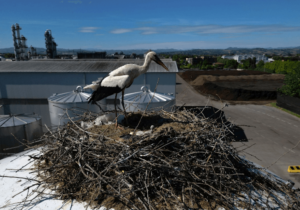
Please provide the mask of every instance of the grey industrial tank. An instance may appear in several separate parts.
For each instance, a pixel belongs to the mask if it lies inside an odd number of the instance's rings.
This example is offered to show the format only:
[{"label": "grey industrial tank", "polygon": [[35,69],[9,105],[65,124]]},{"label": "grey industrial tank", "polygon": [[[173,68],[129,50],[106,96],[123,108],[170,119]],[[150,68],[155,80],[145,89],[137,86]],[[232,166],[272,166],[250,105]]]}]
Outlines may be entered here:
[{"label": "grey industrial tank", "polygon": [[[76,90],[69,92],[57,94],[53,94],[52,96],[48,98],[50,117],[52,129],[60,125],[63,125],[69,122],[69,116],[73,120],[79,119],[77,114],[82,114],[85,112],[89,111],[97,113],[101,111],[98,106],[93,104],[88,104],[88,99],[92,94],[87,92],[82,91],[82,86],[77,86]],[[106,99],[97,102],[105,112],[106,108]],[[68,111],[66,114],[66,109]]]},{"label": "grey industrial tank", "polygon": [[[170,94],[167,94],[155,92],[150,91],[146,86],[142,86],[144,87],[141,87],[141,91],[137,92],[131,93],[124,95],[124,103],[126,111],[130,112],[143,111],[147,108],[147,111],[158,111],[162,109],[166,111],[171,111],[172,107],[175,106],[175,97]],[[120,106],[122,107],[121,101],[123,97],[120,97]]]},{"label": "grey industrial tank", "polygon": [[[31,142],[39,138],[43,134],[42,123],[41,117],[37,115],[33,114],[22,114],[18,115],[0,115],[0,153],[15,153],[20,152],[24,150],[25,146],[22,146],[22,142],[23,143]],[[13,148],[15,149],[4,150],[9,148]],[[1,155],[0,158],[5,156]]]}]

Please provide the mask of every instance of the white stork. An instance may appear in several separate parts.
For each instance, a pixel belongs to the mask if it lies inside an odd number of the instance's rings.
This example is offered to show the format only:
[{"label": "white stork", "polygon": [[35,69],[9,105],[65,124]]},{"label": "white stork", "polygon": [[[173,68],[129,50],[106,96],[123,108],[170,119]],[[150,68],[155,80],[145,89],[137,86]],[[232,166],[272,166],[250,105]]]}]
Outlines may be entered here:
[{"label": "white stork", "polygon": [[117,94],[122,91],[122,104],[126,120],[127,122],[127,118],[126,111],[124,105],[124,92],[125,88],[127,88],[131,86],[135,78],[142,74],[146,73],[149,68],[150,64],[152,60],[163,67],[168,71],[168,69],[155,53],[155,52],[151,51],[147,53],[143,66],[141,66],[134,64],[127,64],[116,69],[109,73],[109,75],[100,81],[99,80],[94,82],[90,85],[85,86],[83,89],[90,89],[94,90],[94,91],[89,99],[88,103],[96,104],[96,101],[102,100],[104,98],[113,94],[115,94],[115,107],[116,119],[117,115],[116,104]]}]

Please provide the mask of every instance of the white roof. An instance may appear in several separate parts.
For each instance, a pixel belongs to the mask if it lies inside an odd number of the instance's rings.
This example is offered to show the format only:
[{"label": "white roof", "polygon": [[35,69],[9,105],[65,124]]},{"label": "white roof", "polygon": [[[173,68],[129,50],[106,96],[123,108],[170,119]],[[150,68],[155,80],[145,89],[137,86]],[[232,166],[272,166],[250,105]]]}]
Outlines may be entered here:
[{"label": "white roof", "polygon": [[[37,150],[30,150],[18,154],[17,153],[18,157],[12,156],[0,160],[0,209],[10,210],[14,208],[15,209],[21,209],[22,205],[18,205],[13,203],[21,202],[27,195],[27,191],[24,192],[14,197],[13,196],[20,192],[25,188],[35,183],[35,182],[24,179],[18,178],[6,178],[1,176],[9,176],[29,178],[34,178],[34,174],[30,174],[30,170],[25,170],[16,172],[16,170],[10,170],[13,169],[19,169],[28,163],[28,155],[32,155],[40,152]],[[80,210],[85,209],[85,203],[79,203],[75,201],[70,201],[65,203],[63,200],[54,200],[50,195],[45,195],[41,198],[35,199],[35,201],[30,204],[24,206],[24,210],[30,210],[28,209],[37,210],[70,210],[68,209],[76,210]],[[32,167],[32,164],[30,164],[23,169],[28,169]],[[107,209],[101,206],[100,210],[105,210]],[[33,198],[36,193],[29,197]],[[29,193],[33,191],[31,189]],[[88,210],[92,210],[89,207]]]}]

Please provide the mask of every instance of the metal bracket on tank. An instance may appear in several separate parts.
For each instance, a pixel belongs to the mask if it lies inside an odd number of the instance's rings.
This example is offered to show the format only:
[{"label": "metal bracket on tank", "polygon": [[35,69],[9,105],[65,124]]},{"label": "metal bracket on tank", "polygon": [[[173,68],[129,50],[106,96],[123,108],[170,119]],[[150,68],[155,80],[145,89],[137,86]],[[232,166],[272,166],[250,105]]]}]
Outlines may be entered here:
[{"label": "metal bracket on tank", "polygon": [[143,86],[141,87],[141,91],[145,92],[149,92],[148,88],[149,87]]},{"label": "metal bracket on tank", "polygon": [[[77,85],[76,90],[73,91],[75,92],[82,92],[82,86],[78,86]],[[80,88],[80,91],[79,90]]]}]

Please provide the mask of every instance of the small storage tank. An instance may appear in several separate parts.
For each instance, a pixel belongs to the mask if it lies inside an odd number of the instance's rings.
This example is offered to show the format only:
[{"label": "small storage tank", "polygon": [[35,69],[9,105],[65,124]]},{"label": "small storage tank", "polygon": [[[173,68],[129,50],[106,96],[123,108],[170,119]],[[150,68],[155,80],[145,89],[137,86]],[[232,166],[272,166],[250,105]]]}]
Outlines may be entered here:
[{"label": "small storage tank", "polygon": [[[82,87],[78,86],[74,91],[58,94],[54,94],[50,97],[48,98],[50,117],[51,123],[54,127],[65,124],[69,121],[68,116],[69,114],[69,116],[72,120],[76,120],[79,119],[77,114],[82,114],[87,111],[95,112],[96,113],[100,112],[100,109],[97,105],[93,104],[88,104],[88,99],[91,95],[91,93],[85,92],[82,91]],[[107,110],[106,109],[106,99],[102,99],[104,100],[98,101],[98,105],[100,105],[103,111]],[[66,113],[67,108],[68,110],[68,115]]]},{"label": "small storage tank", "polygon": [[[24,150],[25,146],[22,146],[22,142],[23,143],[31,142],[43,135],[42,122],[41,117],[37,115],[33,114],[22,114],[18,115],[0,115],[0,153],[15,153],[20,152]],[[3,150],[9,148],[14,148],[15,149]],[[1,155],[0,154],[0,158],[5,156]]]},{"label": "small storage tank", "polygon": [[[146,86],[142,86],[144,87],[141,87],[141,91],[137,92],[131,93],[124,95],[124,103],[126,111],[130,112],[143,111],[147,108],[147,111],[158,111],[162,109],[166,111],[171,111],[172,107],[175,106],[175,97],[171,94],[167,94],[155,92],[151,92]],[[120,105],[122,108],[122,97],[120,97]]]}]

